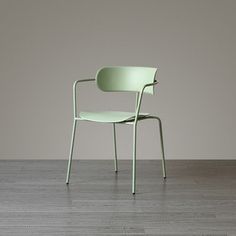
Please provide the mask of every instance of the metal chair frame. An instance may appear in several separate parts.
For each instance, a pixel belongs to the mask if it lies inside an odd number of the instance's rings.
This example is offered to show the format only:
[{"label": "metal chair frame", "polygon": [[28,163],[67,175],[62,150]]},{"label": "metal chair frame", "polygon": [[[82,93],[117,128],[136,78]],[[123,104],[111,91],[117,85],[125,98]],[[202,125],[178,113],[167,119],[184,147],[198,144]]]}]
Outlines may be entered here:
[{"label": "metal chair frame", "polygon": [[[140,91],[136,93],[136,98],[135,115],[133,119],[127,120],[120,122],[112,122],[113,126],[113,130],[114,152],[114,168],[116,173],[118,170],[117,156],[116,133],[116,124],[128,124],[133,125],[133,151],[132,174],[132,193],[135,194],[136,190],[136,166],[137,132],[137,125],[139,121],[149,119],[154,119],[158,121],[159,127],[160,137],[160,141],[162,156],[162,162],[163,178],[166,179],[166,169],[165,160],[164,145],[163,138],[162,123],[159,117],[153,115],[139,116],[144,90],[148,87],[157,85],[158,81],[154,79],[154,82],[145,84]],[[75,81],[73,85],[73,125],[69,156],[67,172],[66,183],[69,184],[71,169],[75,138],[75,134],[78,121],[85,121],[79,117],[77,110],[77,85],[80,83],[96,81],[96,78],[91,78],[85,79]]]}]

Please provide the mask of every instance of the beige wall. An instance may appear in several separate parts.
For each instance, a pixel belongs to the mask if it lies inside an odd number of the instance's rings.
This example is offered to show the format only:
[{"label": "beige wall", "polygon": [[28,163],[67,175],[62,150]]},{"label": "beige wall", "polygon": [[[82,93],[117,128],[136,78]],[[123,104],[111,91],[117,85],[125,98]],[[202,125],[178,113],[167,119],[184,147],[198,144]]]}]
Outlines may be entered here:
[{"label": "beige wall", "polygon": [[[0,152],[0,159],[20,158],[29,159],[67,159],[72,125],[72,84],[75,79],[94,76],[98,68],[108,65],[158,66],[160,85],[155,96],[145,96],[143,104],[147,111],[158,114],[163,120],[166,154],[168,159],[219,159],[236,158],[236,106],[236,26],[236,0],[150,0],[144,1],[86,0],[0,0]],[[81,159],[112,158],[112,127],[108,125],[88,123],[80,123],[77,139],[81,146],[76,151],[76,158],[79,153]],[[104,107],[108,109],[117,108],[132,109],[134,96],[115,94],[113,102],[110,95],[95,91],[95,86],[87,85],[80,89],[81,109],[86,108],[90,110]],[[149,159],[160,158],[159,141],[154,121],[148,121],[139,125],[138,158]],[[132,128],[127,126],[120,126],[117,132],[118,138],[119,158],[125,159],[131,157],[132,149]]]}]

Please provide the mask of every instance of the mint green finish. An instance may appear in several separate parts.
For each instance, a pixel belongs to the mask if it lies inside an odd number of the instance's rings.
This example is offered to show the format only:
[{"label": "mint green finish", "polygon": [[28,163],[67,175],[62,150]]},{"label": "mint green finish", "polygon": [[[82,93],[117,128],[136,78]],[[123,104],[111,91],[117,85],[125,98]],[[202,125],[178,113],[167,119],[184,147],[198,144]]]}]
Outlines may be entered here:
[{"label": "mint green finish", "polygon": [[[129,91],[140,92],[145,85],[154,82],[155,77],[157,69],[156,68],[142,67],[107,67],[100,70],[99,70],[96,76],[96,81],[98,86],[101,90],[109,92],[114,91]],[[143,92],[153,94],[153,85],[152,87],[149,87]]]},{"label": "mint green finish", "polygon": [[[162,156],[162,161],[163,177],[166,178],[166,172],[164,148],[162,128],[162,124],[159,117],[151,115],[148,113],[140,113],[141,104],[143,95],[145,93],[153,94],[153,87],[159,82],[155,80],[157,68],[137,67],[105,67],[98,71],[95,79],[88,79],[75,81],[73,88],[73,103],[74,119],[71,142],[67,173],[66,181],[67,185],[69,182],[74,145],[76,126],[78,121],[88,121],[109,123],[113,124],[114,157],[114,163],[115,171],[118,172],[116,137],[116,128],[115,124],[129,124],[133,125],[133,149],[132,182],[132,193],[135,194],[136,190],[136,163],[137,129],[138,121],[149,119],[156,119],[159,124],[160,137]],[[76,87],[79,82],[87,82],[89,81],[96,81],[98,88],[104,91],[109,92],[123,91],[136,92],[136,99],[135,110],[134,112],[114,111],[88,112],[83,112],[77,113],[77,100]]]},{"label": "mint green finish", "polygon": [[76,98],[77,94],[76,87],[78,83],[84,82],[95,81],[95,79],[85,79],[83,80],[78,80],[74,82],[73,87],[73,119],[74,117],[73,122],[72,136],[71,140],[70,151],[68,163],[67,174],[66,179],[66,183],[69,184],[70,175],[71,169],[72,159],[74,146],[75,134],[77,122],[77,100]]},{"label": "mint green finish", "polygon": [[71,142],[70,151],[68,165],[67,174],[66,181],[67,185],[69,182],[71,169],[72,159],[74,147],[75,133],[77,124],[77,120],[75,119],[74,118],[73,124],[72,135]]},{"label": "mint green finish", "polygon": [[[127,121],[132,120],[134,120],[136,114],[133,112],[112,111],[111,111],[104,111],[100,112],[79,112],[80,118],[78,119],[83,120],[98,122],[104,122],[115,123]],[[147,113],[140,113],[139,116],[140,118],[149,114]]]},{"label": "mint green finish", "polygon": [[116,138],[116,132],[115,123],[113,123],[113,133],[114,147],[114,158],[115,156],[114,161],[115,172],[119,171],[118,170],[117,157],[117,153]]}]

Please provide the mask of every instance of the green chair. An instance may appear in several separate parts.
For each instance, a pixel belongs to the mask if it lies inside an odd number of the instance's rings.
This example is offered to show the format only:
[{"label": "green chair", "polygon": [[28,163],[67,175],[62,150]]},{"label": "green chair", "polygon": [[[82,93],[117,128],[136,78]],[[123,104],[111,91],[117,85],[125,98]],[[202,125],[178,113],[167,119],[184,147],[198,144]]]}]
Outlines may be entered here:
[{"label": "green chair", "polygon": [[[153,94],[154,86],[159,82],[155,79],[157,70],[156,68],[142,67],[105,67],[97,71],[95,79],[87,79],[75,81],[73,88],[73,109],[74,117],[72,135],[66,181],[67,185],[69,183],[72,159],[77,121],[89,121],[110,123],[113,125],[114,151],[114,161],[115,171],[118,171],[117,159],[116,136],[116,124],[133,124],[133,153],[132,176],[132,193],[135,194],[136,188],[136,151],[137,129],[137,123],[142,120],[149,119],[156,119],[159,124],[160,137],[162,154],[162,161],[163,177],[166,178],[165,157],[161,121],[159,117],[145,113],[140,113],[141,102],[144,93]],[[87,82],[89,81],[96,81],[98,88],[105,92],[136,92],[136,103],[134,112],[111,111],[91,112],[83,112],[77,113],[76,87],[81,82]]]}]

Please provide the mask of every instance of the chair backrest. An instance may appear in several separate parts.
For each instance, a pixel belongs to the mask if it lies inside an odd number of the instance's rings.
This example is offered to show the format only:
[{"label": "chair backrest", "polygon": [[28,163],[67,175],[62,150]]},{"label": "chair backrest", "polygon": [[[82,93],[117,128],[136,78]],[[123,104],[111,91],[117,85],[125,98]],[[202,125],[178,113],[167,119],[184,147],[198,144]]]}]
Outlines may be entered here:
[{"label": "chair backrest", "polygon": [[[114,91],[127,91],[140,92],[144,86],[144,85],[149,83],[153,83],[155,79],[157,68],[145,67],[104,67],[97,71],[96,78],[97,86],[103,91],[111,92]],[[153,87],[155,86],[149,86],[145,88],[144,92],[146,93],[153,94]]]}]

